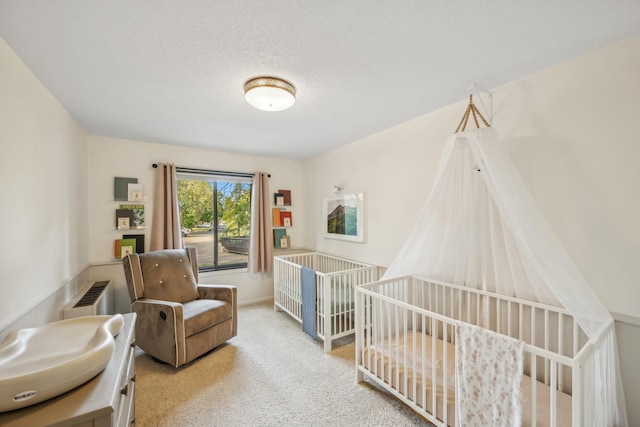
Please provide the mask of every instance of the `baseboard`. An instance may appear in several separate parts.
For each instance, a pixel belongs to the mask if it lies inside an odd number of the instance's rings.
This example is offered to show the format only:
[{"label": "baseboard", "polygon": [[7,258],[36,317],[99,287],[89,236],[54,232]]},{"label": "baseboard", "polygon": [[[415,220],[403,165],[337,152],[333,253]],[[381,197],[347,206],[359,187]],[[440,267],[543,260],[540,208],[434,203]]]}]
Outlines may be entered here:
[{"label": "baseboard", "polygon": [[274,298],[271,296],[267,297],[265,297],[247,300],[239,301],[238,304],[239,307],[248,305],[259,304],[267,302],[273,302]]}]

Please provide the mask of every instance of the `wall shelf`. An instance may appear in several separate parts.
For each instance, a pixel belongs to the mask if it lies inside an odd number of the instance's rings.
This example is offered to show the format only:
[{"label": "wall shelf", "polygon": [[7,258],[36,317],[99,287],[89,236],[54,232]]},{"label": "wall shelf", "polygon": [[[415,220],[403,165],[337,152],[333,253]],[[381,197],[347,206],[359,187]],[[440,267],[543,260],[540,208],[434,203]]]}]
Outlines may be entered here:
[{"label": "wall shelf", "polygon": [[290,235],[288,234],[288,230],[292,229],[294,225],[293,210],[293,205],[291,202],[291,190],[278,190],[273,195],[273,204],[271,205],[272,215],[272,226],[274,249],[286,249],[291,247]]}]

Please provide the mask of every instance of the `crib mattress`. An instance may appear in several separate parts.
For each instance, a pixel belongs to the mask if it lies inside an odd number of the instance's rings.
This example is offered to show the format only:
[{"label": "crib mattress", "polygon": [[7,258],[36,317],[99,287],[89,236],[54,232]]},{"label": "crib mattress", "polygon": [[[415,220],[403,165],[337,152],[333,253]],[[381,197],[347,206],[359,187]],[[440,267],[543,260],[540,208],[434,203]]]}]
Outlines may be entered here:
[{"label": "crib mattress", "polygon": [[[364,365],[375,376],[426,411],[434,415],[433,397],[435,393],[435,413],[438,420],[444,421],[443,399],[445,395],[443,354],[447,352],[446,377],[447,425],[455,426],[455,346],[439,339],[435,340],[436,373],[435,392],[433,379],[432,358],[434,354],[432,350],[433,344],[432,337],[416,332],[414,341],[414,334],[409,331],[390,340],[386,339],[365,349],[364,354]],[[536,381],[536,419],[538,425],[547,425],[550,415],[550,387],[540,381]],[[572,405],[571,395],[561,392],[557,392],[556,418],[558,427],[571,427]],[[522,379],[523,401],[523,426],[531,426],[531,378],[524,374]],[[414,394],[414,377],[416,385]],[[423,351],[423,337],[425,342]]]}]

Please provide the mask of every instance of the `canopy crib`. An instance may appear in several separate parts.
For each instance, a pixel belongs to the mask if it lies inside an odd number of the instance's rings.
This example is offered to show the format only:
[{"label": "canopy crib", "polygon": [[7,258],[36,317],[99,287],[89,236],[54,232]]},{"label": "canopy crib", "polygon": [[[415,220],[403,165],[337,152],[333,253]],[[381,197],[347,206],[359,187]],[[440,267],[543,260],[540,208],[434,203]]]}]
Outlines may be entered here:
[{"label": "canopy crib", "polygon": [[619,370],[613,319],[562,247],[536,205],[493,129],[479,128],[452,135],[446,142],[432,192],[408,240],[380,280],[356,288],[356,363],[359,382],[369,377],[438,426],[470,425],[627,426],[626,410]]}]

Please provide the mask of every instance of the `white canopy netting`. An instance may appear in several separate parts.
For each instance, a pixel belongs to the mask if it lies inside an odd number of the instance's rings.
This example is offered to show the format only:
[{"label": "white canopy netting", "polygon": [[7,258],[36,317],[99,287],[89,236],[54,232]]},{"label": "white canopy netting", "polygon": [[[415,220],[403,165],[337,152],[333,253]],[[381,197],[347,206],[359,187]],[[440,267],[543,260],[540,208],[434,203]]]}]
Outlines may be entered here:
[{"label": "white canopy netting", "polygon": [[586,419],[594,421],[588,425],[627,426],[626,409],[619,370],[613,319],[563,248],[541,213],[493,129],[483,128],[452,135],[446,142],[433,190],[410,236],[382,278],[415,275],[565,308],[569,311],[595,347],[593,362],[587,369],[595,384],[592,396],[585,396],[593,411]]}]

